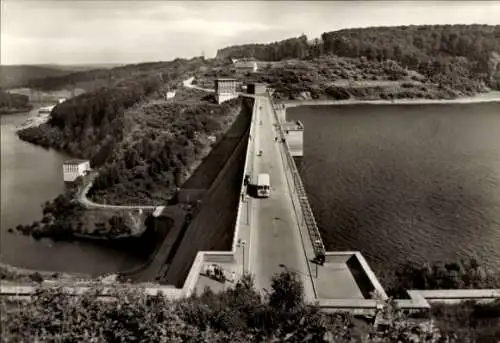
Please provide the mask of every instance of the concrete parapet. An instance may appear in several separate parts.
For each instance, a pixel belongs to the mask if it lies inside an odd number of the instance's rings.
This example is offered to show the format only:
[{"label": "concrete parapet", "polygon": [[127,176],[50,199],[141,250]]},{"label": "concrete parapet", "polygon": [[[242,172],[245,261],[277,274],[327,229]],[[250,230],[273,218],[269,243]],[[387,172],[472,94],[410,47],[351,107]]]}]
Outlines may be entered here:
[{"label": "concrete parapet", "polygon": [[349,309],[353,308],[366,309],[375,309],[377,306],[377,301],[373,299],[319,299],[317,300],[319,307],[323,308],[338,309]]},{"label": "concrete parapet", "polygon": [[182,203],[196,203],[197,201],[201,201],[207,192],[209,190],[205,189],[180,189],[178,193],[178,201]]},{"label": "concrete parapet", "polygon": [[191,295],[195,289],[196,283],[201,272],[202,267],[204,262],[204,256],[206,252],[198,252],[192,265],[187,277],[186,278],[181,291],[182,294],[187,297],[191,296]]},{"label": "concrete parapet", "polygon": [[[251,116],[249,132],[250,132],[249,141],[247,145],[246,153],[245,162],[243,170],[244,170],[241,181],[240,194],[244,194],[246,187],[244,183],[244,177],[249,171],[250,159],[254,157],[250,154],[251,143],[250,141],[252,136],[255,137],[254,131],[255,127],[256,107],[254,102]],[[236,250],[240,229],[241,224],[242,208],[244,203],[240,197],[238,204],[235,225],[235,229],[233,238],[232,249],[233,254]]]},{"label": "concrete parapet", "polygon": [[430,301],[436,299],[483,299],[500,298],[500,289],[457,289],[455,290],[412,290],[407,292],[411,295],[412,294],[418,293]]},{"label": "concrete parapet", "polygon": [[234,262],[234,254],[231,250],[231,252],[215,252],[209,251],[211,252],[205,252],[204,255],[204,262],[223,263],[230,263]]},{"label": "concrete parapet", "polygon": [[[365,291],[365,297],[367,297],[369,292],[376,292],[377,296],[384,300],[389,299],[384,289],[369,265],[363,256],[360,252],[355,252],[351,258],[347,262],[347,264],[351,270],[356,267],[359,267],[362,272],[359,275],[360,281],[356,280],[362,291]],[[367,288],[363,289],[362,285],[366,285]]]},{"label": "concrete parapet", "polygon": [[355,252],[353,251],[344,251],[340,252],[326,252],[325,255],[325,263],[345,263],[352,257]]}]

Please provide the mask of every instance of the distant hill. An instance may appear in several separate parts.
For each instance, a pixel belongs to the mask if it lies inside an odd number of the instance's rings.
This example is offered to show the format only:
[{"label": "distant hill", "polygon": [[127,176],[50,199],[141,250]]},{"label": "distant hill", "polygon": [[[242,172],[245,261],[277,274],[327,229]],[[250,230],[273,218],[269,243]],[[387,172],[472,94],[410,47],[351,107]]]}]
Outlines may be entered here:
[{"label": "distant hill", "polygon": [[72,71],[58,69],[53,67],[49,67],[29,65],[0,65],[0,87],[3,89],[17,87],[25,83],[30,80],[40,78],[51,77],[55,77],[65,75]]},{"label": "distant hill", "polygon": [[493,26],[485,25],[427,25],[419,26],[379,27],[343,30],[323,33],[320,39],[308,40],[306,35],[268,44],[251,44],[232,46],[218,50],[217,59],[253,57],[263,61],[278,61],[286,59],[310,59],[329,54],[351,58],[365,57],[370,61],[394,60],[404,67],[411,69],[429,78],[435,83],[452,86],[472,80],[482,82],[495,89],[500,89],[500,25]]},{"label": "distant hill", "polygon": [[119,64],[93,64],[71,65],[43,64],[41,65],[0,65],[0,88],[5,89],[24,86],[33,80],[37,80],[49,77],[59,77],[78,72],[84,72],[97,69],[108,69],[120,66]]},{"label": "distant hill", "polygon": [[[151,62],[135,64],[131,64],[110,68],[105,68],[79,71],[57,76],[52,76],[28,80],[22,85],[24,87],[50,91],[65,88],[81,88],[88,91],[97,89],[101,87],[113,86],[127,79],[132,79],[155,75],[163,75],[167,76],[179,68],[178,66],[187,62],[189,60],[181,59],[174,59],[176,60],[165,62]],[[202,58],[192,58],[189,63],[204,63]]]},{"label": "distant hill", "polygon": [[49,64],[37,65],[37,66],[55,69],[62,70],[60,71],[77,72],[86,71],[98,69],[109,69],[121,66],[126,64],[112,63],[95,63],[91,64],[81,64],[69,65]]}]

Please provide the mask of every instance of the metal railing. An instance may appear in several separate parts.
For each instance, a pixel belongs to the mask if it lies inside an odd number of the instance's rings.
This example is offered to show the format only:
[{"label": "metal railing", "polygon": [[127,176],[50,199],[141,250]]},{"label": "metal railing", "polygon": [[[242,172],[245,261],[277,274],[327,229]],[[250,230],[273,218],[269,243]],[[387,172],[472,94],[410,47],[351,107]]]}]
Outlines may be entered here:
[{"label": "metal railing", "polygon": [[326,251],[310,205],[307,196],[300,174],[286,142],[284,141],[286,137],[281,126],[281,121],[276,111],[271,95],[268,93],[269,100],[273,113],[278,124],[277,130],[279,134],[279,138],[283,143],[283,150],[279,150],[284,152],[284,156],[281,152],[281,156],[289,170],[292,177],[292,183],[288,182],[291,193],[297,195],[299,206],[296,206],[295,202],[292,200],[295,210],[301,217],[302,225],[306,227],[316,256],[320,254],[325,255]]}]

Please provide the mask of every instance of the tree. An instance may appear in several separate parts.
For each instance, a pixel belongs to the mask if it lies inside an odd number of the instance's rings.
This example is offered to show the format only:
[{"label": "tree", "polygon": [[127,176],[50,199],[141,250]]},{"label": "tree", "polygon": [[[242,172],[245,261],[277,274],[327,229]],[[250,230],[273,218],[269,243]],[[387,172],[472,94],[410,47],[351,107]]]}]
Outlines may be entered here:
[{"label": "tree", "polygon": [[287,270],[273,277],[271,286],[272,290],[269,299],[269,303],[271,307],[278,311],[285,312],[297,310],[301,309],[304,304],[304,291],[303,286],[296,274]]}]

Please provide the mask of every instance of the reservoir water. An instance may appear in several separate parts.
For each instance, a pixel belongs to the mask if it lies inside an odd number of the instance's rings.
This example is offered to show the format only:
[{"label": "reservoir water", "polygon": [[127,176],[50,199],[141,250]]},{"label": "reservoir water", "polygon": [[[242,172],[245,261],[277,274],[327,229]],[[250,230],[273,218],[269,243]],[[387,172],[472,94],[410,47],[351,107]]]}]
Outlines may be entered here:
[{"label": "reservoir water", "polygon": [[328,250],[360,250],[375,270],[393,267],[408,259],[417,262],[443,260],[456,260],[473,256],[490,269],[500,270],[500,103],[479,103],[475,104],[431,105],[366,105],[298,107],[287,109],[287,119],[302,120],[305,126],[304,139],[304,154],[300,166],[305,187]]},{"label": "reservoir water", "polygon": [[25,236],[18,232],[8,234],[7,230],[21,224],[29,224],[42,218],[42,204],[46,201],[51,200],[63,192],[62,162],[69,157],[53,150],[49,150],[21,141],[16,135],[16,128],[30,117],[36,115],[36,111],[33,112],[1,116],[1,215],[0,238],[0,261],[18,267],[42,270],[61,271],[95,274],[115,272],[137,266],[141,261],[137,258],[119,250],[104,247],[91,242],[54,242],[49,239],[35,240],[29,236]]}]

